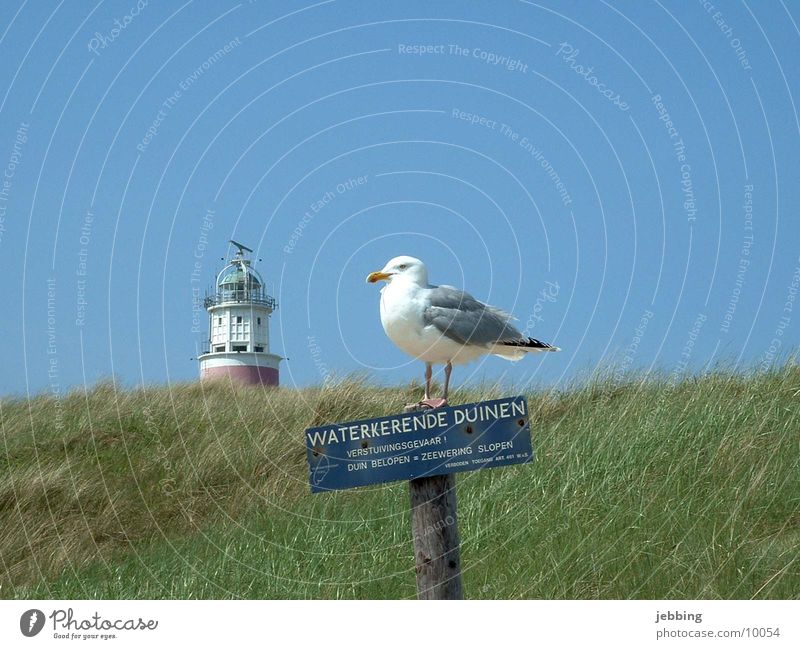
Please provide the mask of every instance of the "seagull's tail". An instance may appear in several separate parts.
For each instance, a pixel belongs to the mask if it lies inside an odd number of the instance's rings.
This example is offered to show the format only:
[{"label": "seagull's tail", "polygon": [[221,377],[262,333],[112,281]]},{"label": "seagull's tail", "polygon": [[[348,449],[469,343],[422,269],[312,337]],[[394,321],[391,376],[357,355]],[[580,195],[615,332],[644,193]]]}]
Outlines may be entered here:
[{"label": "seagull's tail", "polygon": [[538,352],[553,352],[562,351],[557,347],[540,341],[530,337],[526,337],[521,339],[496,343],[491,350],[492,354],[514,361],[521,360],[527,353]]}]

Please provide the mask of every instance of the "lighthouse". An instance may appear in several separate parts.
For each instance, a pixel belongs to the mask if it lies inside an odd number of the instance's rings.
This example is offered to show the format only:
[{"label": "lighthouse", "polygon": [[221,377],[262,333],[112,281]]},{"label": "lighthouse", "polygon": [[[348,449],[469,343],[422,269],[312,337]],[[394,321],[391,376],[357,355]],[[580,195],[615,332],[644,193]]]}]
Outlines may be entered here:
[{"label": "lighthouse", "polygon": [[234,256],[217,276],[214,290],[206,295],[204,304],[209,316],[209,329],[208,350],[199,356],[201,381],[221,378],[230,379],[246,384],[274,386],[279,385],[279,363],[283,358],[270,352],[269,342],[269,317],[277,306],[274,298],[266,293],[262,277],[253,267],[247,256],[252,250],[231,239],[232,244],[238,249]]}]

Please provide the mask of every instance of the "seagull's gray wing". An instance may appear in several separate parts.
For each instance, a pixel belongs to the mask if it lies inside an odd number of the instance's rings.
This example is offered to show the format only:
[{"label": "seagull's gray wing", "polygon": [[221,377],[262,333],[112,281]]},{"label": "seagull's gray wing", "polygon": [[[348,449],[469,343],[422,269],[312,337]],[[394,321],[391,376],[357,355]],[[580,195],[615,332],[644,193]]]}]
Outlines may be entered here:
[{"label": "seagull's gray wing", "polygon": [[425,325],[433,325],[445,336],[459,343],[485,346],[501,343],[519,344],[527,338],[509,323],[511,315],[499,309],[482,303],[467,293],[450,286],[432,286],[428,291],[426,297],[428,303],[423,314]]}]

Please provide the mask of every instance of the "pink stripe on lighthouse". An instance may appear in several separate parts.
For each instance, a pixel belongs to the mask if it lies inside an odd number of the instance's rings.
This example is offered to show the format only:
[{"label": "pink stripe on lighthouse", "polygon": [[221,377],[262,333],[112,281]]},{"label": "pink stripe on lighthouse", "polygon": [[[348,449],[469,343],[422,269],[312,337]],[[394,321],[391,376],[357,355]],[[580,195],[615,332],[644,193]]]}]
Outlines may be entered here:
[{"label": "pink stripe on lighthouse", "polygon": [[249,385],[279,386],[279,373],[277,369],[267,367],[248,365],[227,365],[225,366],[207,367],[202,369],[202,380],[212,380],[225,379]]}]

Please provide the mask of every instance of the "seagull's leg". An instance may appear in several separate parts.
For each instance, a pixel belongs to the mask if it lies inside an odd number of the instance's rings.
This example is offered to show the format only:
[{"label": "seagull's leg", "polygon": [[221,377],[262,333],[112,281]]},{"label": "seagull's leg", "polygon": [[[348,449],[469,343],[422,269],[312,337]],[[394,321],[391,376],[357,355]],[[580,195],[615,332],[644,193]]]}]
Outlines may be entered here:
[{"label": "seagull's leg", "polygon": [[432,363],[426,363],[425,378],[425,388],[424,399],[426,400],[430,398],[431,385],[432,375]]},{"label": "seagull's leg", "polygon": [[433,409],[445,406],[446,405],[446,399],[436,398],[430,398],[432,373],[432,366],[430,363],[426,363],[426,373],[425,371],[426,382],[425,397],[418,405],[424,408],[428,408]]},{"label": "seagull's leg", "polygon": [[447,401],[448,397],[448,393],[450,378],[452,370],[452,364],[448,361],[445,367],[445,379],[443,397],[444,401]]}]

